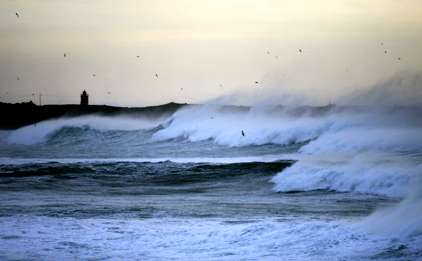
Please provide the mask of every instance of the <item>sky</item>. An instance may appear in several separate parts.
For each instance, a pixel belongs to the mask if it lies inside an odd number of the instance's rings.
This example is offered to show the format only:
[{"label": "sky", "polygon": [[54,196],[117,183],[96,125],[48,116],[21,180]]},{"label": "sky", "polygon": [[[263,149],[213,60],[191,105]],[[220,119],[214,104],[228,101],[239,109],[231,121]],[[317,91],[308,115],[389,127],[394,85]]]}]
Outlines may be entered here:
[{"label": "sky", "polygon": [[226,103],[249,105],[264,101],[285,105],[306,105],[321,106],[333,103],[340,105],[422,105],[422,1],[416,0],[261,0],[257,1],[239,0],[148,0],[2,0],[0,6],[0,102],[14,103],[31,101],[40,104],[79,104],[82,91],[87,90],[90,104],[103,104],[115,106],[138,107],[164,104],[169,102],[186,103],[202,103],[212,100],[220,100]]}]

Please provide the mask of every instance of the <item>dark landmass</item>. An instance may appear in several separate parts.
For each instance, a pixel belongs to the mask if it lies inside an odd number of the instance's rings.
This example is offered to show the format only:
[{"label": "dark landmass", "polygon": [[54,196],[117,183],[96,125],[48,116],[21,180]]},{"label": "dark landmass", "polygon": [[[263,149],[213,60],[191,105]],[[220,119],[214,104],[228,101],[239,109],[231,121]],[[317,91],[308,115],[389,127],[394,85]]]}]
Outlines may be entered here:
[{"label": "dark landmass", "polygon": [[[0,129],[17,129],[24,126],[34,124],[41,121],[51,119],[56,119],[62,117],[75,117],[87,115],[114,116],[149,117],[147,118],[169,117],[180,108],[184,106],[196,106],[176,103],[170,103],[162,105],[145,107],[119,107],[103,105],[48,105],[38,106],[31,101],[26,103],[0,103]],[[328,104],[330,105],[313,107],[311,106],[303,106],[291,108],[287,108],[281,105],[273,107],[266,112],[270,113],[285,110],[289,114],[293,116],[299,117],[303,115],[316,116],[324,115],[329,111],[334,111],[338,112],[342,111],[345,107]],[[248,106],[225,105],[220,107],[221,112],[235,112],[246,113],[252,108]]]},{"label": "dark landmass", "polygon": [[186,104],[170,103],[164,105],[145,107],[118,107],[103,105],[90,105],[86,106],[76,105],[47,105],[39,106],[32,102],[12,104],[0,102],[0,129],[17,129],[21,127],[39,122],[45,120],[63,117],[74,117],[87,115],[114,116],[121,115],[151,117],[166,116],[166,115],[170,116],[181,107],[186,106]]}]

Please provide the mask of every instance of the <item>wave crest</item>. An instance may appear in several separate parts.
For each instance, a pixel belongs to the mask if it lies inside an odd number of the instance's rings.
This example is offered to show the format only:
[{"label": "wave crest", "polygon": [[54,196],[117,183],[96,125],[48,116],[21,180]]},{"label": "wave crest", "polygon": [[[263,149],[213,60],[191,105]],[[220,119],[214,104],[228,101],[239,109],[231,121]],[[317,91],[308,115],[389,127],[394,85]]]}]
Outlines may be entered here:
[{"label": "wave crest", "polygon": [[318,190],[331,190],[339,192],[354,192],[384,196],[391,197],[405,197],[407,194],[407,189],[412,178],[422,174],[422,165],[415,161],[404,161],[399,157],[394,157],[389,155],[377,153],[363,153],[354,155],[348,154],[341,155],[337,154],[312,156],[302,158],[294,165],[275,176],[271,181],[276,184],[273,190],[279,192],[305,191]]},{"label": "wave crest", "polygon": [[282,107],[249,108],[245,107],[233,107],[213,105],[200,106],[185,108],[178,111],[168,120],[163,125],[164,128],[153,135],[152,139],[155,141],[161,141],[180,138],[186,139],[192,142],[197,142],[207,140],[212,140],[219,145],[231,147],[239,147],[255,145],[273,144],[286,145],[305,142],[316,138],[328,130],[334,122],[330,119],[324,118],[325,114],[320,115],[309,109],[290,109]]},{"label": "wave crest", "polygon": [[[13,144],[31,145],[46,142],[59,136],[63,138],[63,141],[68,142],[76,135],[81,135],[81,137],[90,130],[107,131],[122,131],[143,130],[157,128],[164,121],[161,119],[153,120],[140,118],[118,117],[85,116],[84,116],[80,117],[68,118],[59,118],[59,119],[43,121],[33,125],[26,126],[14,131],[6,138],[6,142]],[[75,128],[79,130],[75,132]]]}]

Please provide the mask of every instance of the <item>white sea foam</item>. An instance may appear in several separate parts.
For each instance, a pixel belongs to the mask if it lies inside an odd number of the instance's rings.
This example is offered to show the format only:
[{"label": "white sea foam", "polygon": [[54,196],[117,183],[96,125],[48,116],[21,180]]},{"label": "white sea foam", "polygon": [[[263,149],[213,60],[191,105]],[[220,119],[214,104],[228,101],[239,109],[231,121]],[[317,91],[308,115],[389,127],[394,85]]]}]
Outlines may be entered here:
[{"label": "white sea foam", "polygon": [[235,259],[260,260],[366,260],[371,257],[376,259],[379,253],[392,252],[400,248],[401,244],[406,244],[406,252],[415,253],[420,246],[421,238],[415,238],[411,241],[367,234],[355,226],[340,226],[333,223],[263,220],[242,222],[238,220],[226,222],[222,219],[213,220],[201,219],[177,219],[115,220],[58,218],[18,216],[13,218],[4,217],[0,219],[1,242],[0,257],[4,259],[80,259],[159,260],[231,260]]},{"label": "white sea foam", "polygon": [[[370,233],[377,234],[384,236],[407,238],[418,236],[422,237],[422,195],[422,175],[417,175],[411,179],[405,199],[397,205],[386,208],[380,209],[375,212],[363,220],[358,224],[364,228],[364,229]],[[422,173],[421,166],[419,166],[420,173]]]},{"label": "white sea foam", "polygon": [[[151,142],[171,143],[173,139],[185,139],[192,142],[209,141],[228,147],[240,147],[234,151],[238,154],[246,146],[268,144],[286,145],[295,143],[303,145],[297,154],[276,155],[277,149],[270,151],[271,155],[244,157],[206,157],[198,150],[179,156],[176,149],[171,157],[154,154],[153,158],[130,158],[126,157],[101,159],[97,154],[89,154],[89,158],[39,158],[18,158],[6,153],[0,159],[0,164],[23,164],[36,162],[43,163],[54,161],[66,163],[83,162],[117,162],[121,161],[146,162],[158,162],[162,161],[228,163],[258,161],[268,162],[285,158],[299,161],[276,175],[272,180],[275,184],[274,191],[306,191],[319,189],[404,198],[398,205],[377,211],[363,220],[358,220],[352,225],[341,225],[334,222],[318,220],[311,222],[309,217],[300,220],[286,214],[286,218],[261,220],[228,220],[221,218],[119,218],[118,214],[109,219],[89,218],[83,219],[19,214],[0,217],[0,259],[37,259],[44,260],[65,259],[156,260],[168,259],[183,260],[189,259],[228,260],[239,259],[270,260],[350,260],[420,258],[420,247],[422,243],[422,211],[421,207],[422,167],[422,133],[421,110],[417,108],[380,109],[376,108],[352,108],[321,110],[305,108],[297,109],[276,107],[228,108],[206,105],[179,110],[151,137]],[[135,130],[157,126],[159,122],[144,122],[132,119],[127,121],[128,127],[116,118],[87,117],[42,122],[13,131],[6,139],[9,143],[35,144],[48,140],[50,136],[65,126],[81,127],[86,126],[100,130]],[[327,219],[337,219],[328,213]],[[185,141],[184,146],[191,145]]]}]

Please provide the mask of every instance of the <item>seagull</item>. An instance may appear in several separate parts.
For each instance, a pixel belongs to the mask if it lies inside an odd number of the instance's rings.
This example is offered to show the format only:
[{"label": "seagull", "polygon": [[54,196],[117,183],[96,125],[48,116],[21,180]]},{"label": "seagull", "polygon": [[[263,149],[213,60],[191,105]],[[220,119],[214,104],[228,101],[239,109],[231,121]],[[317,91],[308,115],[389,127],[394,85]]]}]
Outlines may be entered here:
[{"label": "seagull", "polygon": [[18,19],[19,17],[19,15],[16,11],[15,13],[17,17]]},{"label": "seagull", "polygon": [[154,75],[158,78],[158,74]]},{"label": "seagull", "polygon": [[257,84],[258,84],[258,81],[254,82]]},{"label": "seagull", "polygon": [[301,48],[300,50],[299,48],[299,52],[302,52]]},{"label": "seagull", "polygon": [[242,129],[241,133],[244,137],[245,135],[245,134],[243,130]]},{"label": "seagull", "polygon": [[64,53],[64,57],[66,57],[66,53]]}]

